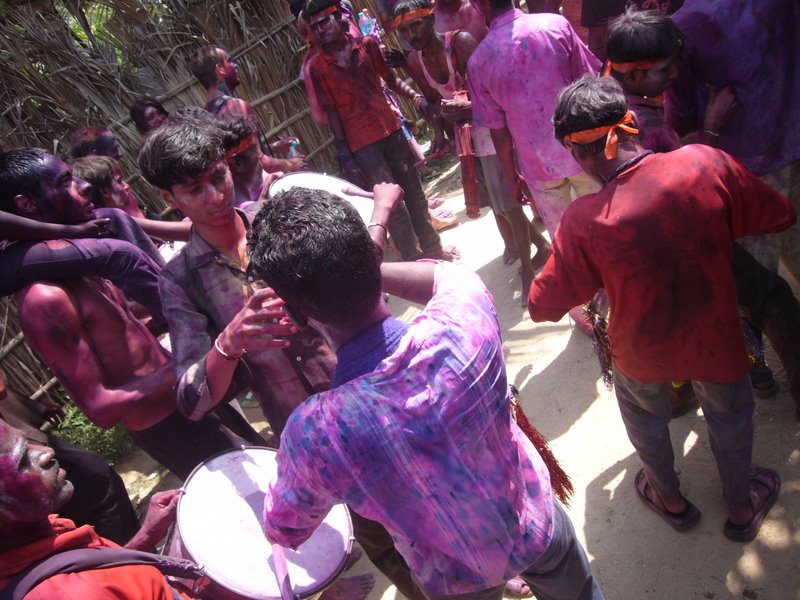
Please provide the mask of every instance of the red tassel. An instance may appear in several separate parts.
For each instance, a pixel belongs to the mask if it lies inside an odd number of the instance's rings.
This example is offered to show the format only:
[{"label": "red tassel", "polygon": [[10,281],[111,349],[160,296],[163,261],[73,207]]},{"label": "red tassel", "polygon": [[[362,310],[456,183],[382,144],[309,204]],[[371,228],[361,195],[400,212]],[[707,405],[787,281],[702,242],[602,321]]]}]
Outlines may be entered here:
[{"label": "red tassel", "polygon": [[550,449],[547,439],[535,428],[524,413],[519,402],[517,389],[511,386],[512,396],[512,416],[520,429],[533,444],[548,469],[550,477],[552,490],[555,495],[565,506],[569,506],[570,501],[574,494],[574,489],[570,478],[562,468]]}]

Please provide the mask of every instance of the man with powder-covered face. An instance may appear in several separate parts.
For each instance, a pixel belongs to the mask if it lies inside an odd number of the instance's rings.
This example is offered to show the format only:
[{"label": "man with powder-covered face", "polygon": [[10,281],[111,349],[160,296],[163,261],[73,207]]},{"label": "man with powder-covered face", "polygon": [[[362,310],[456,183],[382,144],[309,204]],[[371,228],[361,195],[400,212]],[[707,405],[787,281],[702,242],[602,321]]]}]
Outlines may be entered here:
[{"label": "man with powder-covered face", "polygon": [[[90,524],[76,527],[74,523],[55,514],[73,496],[73,486],[64,470],[55,459],[52,448],[29,443],[22,432],[0,421],[0,563],[3,567],[0,577],[0,591],[5,595],[10,584],[18,591],[20,583],[13,578],[55,553],[91,547],[99,552],[104,548],[118,548],[116,544],[98,535]],[[150,600],[191,600],[192,596],[172,588],[166,578],[154,567],[141,564],[129,564],[124,566],[81,570],[53,575],[32,588],[24,597],[28,600],[47,600],[57,597],[103,598],[108,597]],[[141,528],[124,547],[133,550],[153,550],[156,543],[165,536],[170,525],[174,522],[179,490],[155,493]]]}]

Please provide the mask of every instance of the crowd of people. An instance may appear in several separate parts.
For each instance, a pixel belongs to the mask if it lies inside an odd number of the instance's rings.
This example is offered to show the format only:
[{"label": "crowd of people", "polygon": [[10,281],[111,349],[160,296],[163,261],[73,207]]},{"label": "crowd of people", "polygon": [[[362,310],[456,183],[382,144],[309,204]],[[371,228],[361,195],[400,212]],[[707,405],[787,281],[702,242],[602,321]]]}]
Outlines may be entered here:
[{"label": "crowd of people", "polygon": [[[309,43],[301,72],[314,118],[331,130],[343,178],[372,191],[372,215],[365,221],[349,202],[324,190],[296,187],[270,196],[270,185],[287,173],[309,168],[294,138],[268,140],[251,104],[236,95],[239,71],[228,51],[216,46],[199,47],[187,67],[206,92],[206,106],[167,110],[156,98],[140,98],[129,110],[142,139],[137,159],[141,175],[181,220],[168,222],[139,204],[119,163],[123,153],[113,131],[99,124],[75,131],[67,160],[37,148],[5,148],[0,155],[0,292],[15,297],[21,330],[78,408],[98,427],[124,426],[134,443],[182,480],[211,456],[247,445],[275,447],[278,473],[264,499],[262,526],[270,542],[295,549],[310,537],[334,504],[346,503],[361,550],[411,600],[498,600],[504,596],[598,600],[604,595],[561,501],[561,473],[520,416],[506,372],[501,331],[491,293],[436,231],[420,176],[419,150],[396,100],[405,96],[433,130],[432,153],[458,149],[468,217],[480,216],[476,195],[485,195],[504,242],[504,265],[520,262],[521,299],[534,321],[558,321],[568,314],[592,336],[613,384],[624,426],[641,463],[634,487],[644,505],[678,532],[694,528],[702,513],[681,491],[669,431],[670,420],[697,404],[702,408],[728,514],[721,533],[733,542],[751,542],[781,492],[778,472],[753,463],[755,397],[778,391],[762,347],[765,335],[783,365],[800,420],[800,304],[778,267],[800,278],[797,208],[800,203],[800,88],[800,5],[773,0],[694,0],[584,0],[582,23],[589,28],[588,47],[554,2],[528,2],[528,14],[512,0],[382,0],[378,22],[401,46],[389,49],[375,22],[365,31],[348,0],[290,0],[300,36]],[[26,397],[8,386],[0,370],[0,589],[10,597],[198,598],[209,592],[179,583],[151,553],[174,519],[179,491],[156,493],[141,527],[119,476],[99,457],[40,430],[64,416],[59,406]],[[375,581],[368,575],[341,578],[323,593],[324,600],[364,600]],[[270,427],[257,433],[235,402],[246,394],[255,399]],[[410,323],[391,316],[389,295],[425,306]],[[181,244],[167,261],[156,244]]]}]

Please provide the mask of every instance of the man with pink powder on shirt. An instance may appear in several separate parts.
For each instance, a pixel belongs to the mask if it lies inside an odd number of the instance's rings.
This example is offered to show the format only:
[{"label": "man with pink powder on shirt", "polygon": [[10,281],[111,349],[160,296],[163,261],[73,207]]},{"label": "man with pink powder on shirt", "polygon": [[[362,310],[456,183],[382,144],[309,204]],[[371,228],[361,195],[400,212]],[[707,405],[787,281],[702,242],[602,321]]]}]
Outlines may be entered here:
[{"label": "man with pink powder on shirt", "polygon": [[[533,192],[536,204],[551,237],[573,193],[578,196],[597,191],[597,184],[584,174],[566,150],[552,138],[552,125],[550,121],[558,93],[564,86],[585,74],[596,72],[601,65],[580,40],[565,18],[554,14],[526,14],[514,7],[512,0],[471,0],[474,8],[485,17],[490,31],[471,56],[468,66],[468,80],[475,124],[490,128],[495,147],[517,198],[521,197],[526,182]],[[514,160],[514,148],[519,162],[519,175]]]}]

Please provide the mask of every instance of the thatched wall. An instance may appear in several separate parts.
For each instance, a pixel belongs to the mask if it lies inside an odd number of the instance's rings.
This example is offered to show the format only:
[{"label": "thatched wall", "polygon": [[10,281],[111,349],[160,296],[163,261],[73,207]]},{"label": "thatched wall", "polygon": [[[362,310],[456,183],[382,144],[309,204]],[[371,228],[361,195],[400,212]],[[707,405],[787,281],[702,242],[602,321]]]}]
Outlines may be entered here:
[{"label": "thatched wall", "polygon": [[[211,43],[227,48],[239,64],[242,83],[236,93],[252,102],[265,130],[274,136],[297,135],[315,168],[329,170],[334,158],[325,146],[330,136],[328,130],[319,128],[310,117],[304,91],[297,78],[304,50],[284,0],[240,2],[166,0],[162,5],[134,0],[107,0],[103,3],[79,1],[61,4],[43,2],[7,7],[0,26],[0,104],[3,108],[0,135],[7,146],[37,145],[65,155],[71,134],[76,128],[92,125],[109,125],[116,133],[126,154],[122,164],[127,175],[136,175],[135,159],[140,139],[128,116],[128,107],[136,97],[149,94],[161,98],[168,110],[188,105],[204,105],[205,92],[187,70],[188,58],[196,47]],[[137,193],[152,208],[164,209],[163,203],[142,180],[132,182]]]}]

